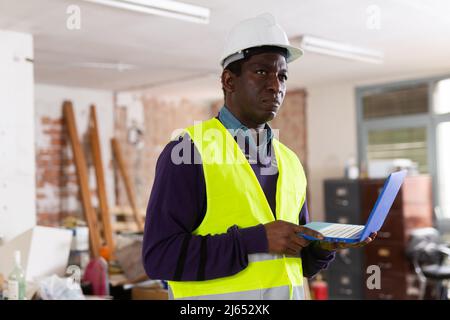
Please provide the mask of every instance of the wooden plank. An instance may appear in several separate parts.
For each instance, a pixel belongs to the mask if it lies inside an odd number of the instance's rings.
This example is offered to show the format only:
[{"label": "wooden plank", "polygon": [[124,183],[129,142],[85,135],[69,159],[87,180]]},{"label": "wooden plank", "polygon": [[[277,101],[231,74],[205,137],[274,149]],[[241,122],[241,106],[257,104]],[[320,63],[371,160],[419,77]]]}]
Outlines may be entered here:
[{"label": "wooden plank", "polygon": [[107,196],[104,172],[103,161],[101,151],[96,109],[95,105],[91,105],[90,110],[89,135],[94,167],[96,176],[97,188],[97,193],[99,201],[99,207],[101,215],[100,215],[103,228],[104,238],[111,257],[114,256],[115,247],[111,225],[111,219]]},{"label": "wooden plank", "polygon": [[111,141],[114,157],[118,165],[119,171],[122,176],[125,186],[129,202],[133,211],[133,214],[139,231],[143,231],[143,224],[136,202],[134,189],[129,177],[128,172],[126,168],[122,153],[119,142],[114,138]]},{"label": "wooden plank", "polygon": [[88,225],[91,249],[91,253],[94,258],[99,257],[101,243],[96,214],[91,202],[91,197],[88,182],[88,173],[85,155],[80,143],[72,104],[70,101],[64,101],[63,106],[63,114],[72,148],[76,169],[82,205],[86,221]]}]

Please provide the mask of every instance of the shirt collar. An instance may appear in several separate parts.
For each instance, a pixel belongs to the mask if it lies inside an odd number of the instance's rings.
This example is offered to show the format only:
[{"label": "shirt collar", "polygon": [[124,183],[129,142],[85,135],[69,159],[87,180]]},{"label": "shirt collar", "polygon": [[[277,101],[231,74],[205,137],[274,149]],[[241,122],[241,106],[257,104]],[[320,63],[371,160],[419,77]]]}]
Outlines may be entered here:
[{"label": "shirt collar", "polygon": [[[242,124],[229,110],[225,104],[220,110],[219,113],[219,119],[226,129],[231,130],[236,130],[240,129],[241,130],[245,133],[249,130],[249,128]],[[273,136],[273,133],[271,128],[266,122],[265,126],[265,130],[267,130],[267,143],[270,144],[272,140]],[[254,140],[251,135],[248,135],[249,138],[252,144],[256,145],[255,141]]]}]

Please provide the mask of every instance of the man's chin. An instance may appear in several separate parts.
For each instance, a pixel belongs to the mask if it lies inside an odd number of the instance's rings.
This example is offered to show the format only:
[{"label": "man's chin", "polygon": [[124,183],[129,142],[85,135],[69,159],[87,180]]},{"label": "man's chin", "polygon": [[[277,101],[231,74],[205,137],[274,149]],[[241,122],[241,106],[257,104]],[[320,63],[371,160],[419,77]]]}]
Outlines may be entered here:
[{"label": "man's chin", "polygon": [[265,122],[267,122],[272,120],[276,117],[277,113],[276,111],[269,111],[267,116],[265,118]]},{"label": "man's chin", "polygon": [[276,111],[266,111],[266,112],[255,114],[254,115],[253,120],[254,118],[254,123],[258,125],[262,125],[272,120],[276,117],[277,113]]}]

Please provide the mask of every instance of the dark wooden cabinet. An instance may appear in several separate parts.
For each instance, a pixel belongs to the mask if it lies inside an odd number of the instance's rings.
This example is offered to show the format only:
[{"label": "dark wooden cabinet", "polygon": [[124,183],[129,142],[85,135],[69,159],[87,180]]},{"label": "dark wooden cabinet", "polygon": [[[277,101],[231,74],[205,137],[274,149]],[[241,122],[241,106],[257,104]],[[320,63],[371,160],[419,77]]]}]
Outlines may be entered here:
[{"label": "dark wooden cabinet", "polygon": [[[406,256],[406,248],[409,238],[409,233],[412,229],[433,226],[432,186],[431,177],[424,175],[406,177],[402,187],[383,226],[379,232],[376,241],[360,250],[351,249],[348,253],[344,252],[349,258],[343,263],[342,253],[338,253],[336,259],[329,268],[326,276],[329,280],[330,298],[339,299],[415,299],[418,293],[417,279]],[[364,224],[369,216],[384,183],[384,179],[334,180],[325,180],[325,195],[326,221],[333,222],[356,224]],[[365,272],[370,265],[377,265],[381,272],[381,289],[367,289],[366,280],[369,275]]]}]

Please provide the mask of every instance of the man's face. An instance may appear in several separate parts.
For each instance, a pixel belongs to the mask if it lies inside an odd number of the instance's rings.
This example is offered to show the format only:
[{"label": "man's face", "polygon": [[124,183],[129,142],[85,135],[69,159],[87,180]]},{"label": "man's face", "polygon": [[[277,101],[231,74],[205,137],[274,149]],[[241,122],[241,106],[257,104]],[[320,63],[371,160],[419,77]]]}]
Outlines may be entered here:
[{"label": "man's face", "polygon": [[247,61],[242,64],[242,69],[241,76],[235,78],[233,101],[239,107],[240,117],[247,123],[253,125],[261,125],[273,119],[276,115],[284,99],[286,90],[287,70],[287,64],[284,56],[277,53],[261,53],[253,56]]}]

